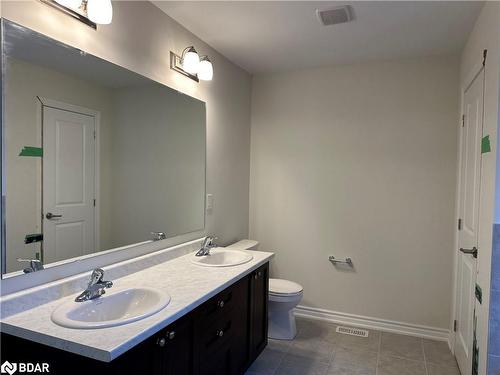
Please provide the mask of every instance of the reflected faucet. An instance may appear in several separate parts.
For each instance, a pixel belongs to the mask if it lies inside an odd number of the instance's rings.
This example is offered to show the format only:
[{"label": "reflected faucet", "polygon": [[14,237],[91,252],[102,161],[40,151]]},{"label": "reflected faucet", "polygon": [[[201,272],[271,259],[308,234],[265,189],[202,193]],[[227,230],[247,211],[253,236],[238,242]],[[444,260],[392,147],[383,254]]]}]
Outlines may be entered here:
[{"label": "reflected faucet", "polygon": [[82,302],[94,299],[99,297],[105,294],[105,288],[111,288],[114,284],[110,281],[103,281],[104,271],[101,269],[97,268],[92,271],[90,280],[87,287],[80,295],[75,298],[75,302]]},{"label": "reflected faucet", "polygon": [[151,232],[153,239],[151,240],[156,241],[165,240],[167,237],[165,233],[163,232]]},{"label": "reflected faucet", "polygon": [[27,259],[17,258],[18,263],[19,262],[27,262],[31,265],[30,266],[23,269],[23,272],[26,273],[36,272],[44,269],[44,267],[42,261],[37,259]]},{"label": "reflected faucet", "polygon": [[199,256],[206,256],[210,255],[210,250],[213,248],[217,247],[217,246],[214,241],[217,240],[217,237],[211,236],[207,236],[204,240],[201,249],[194,255]]}]

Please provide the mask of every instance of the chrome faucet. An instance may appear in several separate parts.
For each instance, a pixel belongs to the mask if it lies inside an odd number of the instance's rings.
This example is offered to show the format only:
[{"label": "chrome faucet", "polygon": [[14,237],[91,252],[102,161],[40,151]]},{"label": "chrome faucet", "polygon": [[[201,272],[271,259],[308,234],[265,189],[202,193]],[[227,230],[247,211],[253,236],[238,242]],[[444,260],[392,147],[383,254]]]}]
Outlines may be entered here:
[{"label": "chrome faucet", "polygon": [[151,232],[151,234],[153,237],[153,241],[157,241],[164,240],[167,238],[166,234],[163,232]]},{"label": "chrome faucet", "polygon": [[23,272],[26,273],[36,272],[44,269],[44,267],[42,261],[38,259],[27,259],[17,258],[18,263],[19,262],[27,262],[31,265],[30,266],[23,269]]},{"label": "chrome faucet", "polygon": [[210,250],[213,248],[217,247],[217,246],[214,241],[218,238],[217,237],[211,236],[207,236],[204,240],[201,249],[194,255],[199,256],[205,256],[210,255]]},{"label": "chrome faucet", "polygon": [[97,268],[92,271],[90,280],[87,287],[80,295],[75,298],[75,302],[82,302],[94,299],[99,297],[105,294],[105,288],[111,288],[114,284],[110,281],[103,281],[104,271],[101,269]]}]

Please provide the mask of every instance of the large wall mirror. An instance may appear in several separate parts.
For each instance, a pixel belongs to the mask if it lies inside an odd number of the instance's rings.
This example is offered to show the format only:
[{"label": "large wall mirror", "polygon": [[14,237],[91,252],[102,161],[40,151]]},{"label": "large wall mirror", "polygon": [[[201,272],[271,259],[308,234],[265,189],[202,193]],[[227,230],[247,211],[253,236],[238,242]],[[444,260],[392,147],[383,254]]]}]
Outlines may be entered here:
[{"label": "large wall mirror", "polygon": [[2,189],[3,193],[2,274],[22,274],[28,265],[18,259],[40,259],[44,265],[152,240],[152,232],[164,232],[168,238],[204,229],[206,122],[205,103],[125,69],[3,19],[2,30],[3,101],[2,126],[3,132]]}]

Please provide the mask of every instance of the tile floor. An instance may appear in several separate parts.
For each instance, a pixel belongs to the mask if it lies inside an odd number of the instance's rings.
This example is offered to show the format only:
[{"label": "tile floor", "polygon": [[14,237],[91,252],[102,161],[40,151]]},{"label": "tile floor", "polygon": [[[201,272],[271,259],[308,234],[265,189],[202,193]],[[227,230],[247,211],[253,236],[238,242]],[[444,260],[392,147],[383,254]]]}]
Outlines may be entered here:
[{"label": "tile floor", "polygon": [[455,359],[449,350],[447,343],[376,331],[371,330],[368,338],[363,338],[335,333],[337,325],[314,320],[297,319],[297,337],[292,341],[270,340],[267,347],[247,372],[246,375],[460,375]]}]

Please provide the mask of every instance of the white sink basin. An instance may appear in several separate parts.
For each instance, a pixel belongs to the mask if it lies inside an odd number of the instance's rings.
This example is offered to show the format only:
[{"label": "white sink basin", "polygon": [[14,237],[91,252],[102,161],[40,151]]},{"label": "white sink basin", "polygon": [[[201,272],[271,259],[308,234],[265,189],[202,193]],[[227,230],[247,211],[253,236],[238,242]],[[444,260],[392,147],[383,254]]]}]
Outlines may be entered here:
[{"label": "white sink basin", "polygon": [[103,296],[90,301],[80,302],[68,301],[54,310],[51,317],[53,322],[64,327],[82,329],[92,329],[109,327],[121,325],[133,322],[145,318],[154,314],[166,307],[169,303],[171,298],[168,294],[156,289],[145,287],[140,287],[131,289],[115,290],[110,290]]},{"label": "white sink basin", "polygon": [[193,255],[192,260],[191,258],[192,263],[202,266],[209,267],[225,267],[234,266],[246,263],[253,259],[253,255],[244,251],[224,249],[225,248],[216,248],[211,250],[210,255],[204,256],[197,256]]}]

